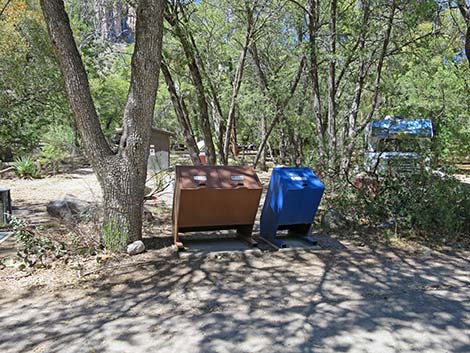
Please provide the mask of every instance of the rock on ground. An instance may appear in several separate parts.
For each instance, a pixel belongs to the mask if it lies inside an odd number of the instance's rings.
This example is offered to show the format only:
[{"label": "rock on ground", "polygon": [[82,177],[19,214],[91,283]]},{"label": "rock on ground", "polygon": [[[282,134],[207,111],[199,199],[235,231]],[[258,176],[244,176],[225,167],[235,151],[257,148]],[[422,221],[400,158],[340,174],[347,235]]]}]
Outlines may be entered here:
[{"label": "rock on ground", "polygon": [[65,195],[63,198],[52,201],[47,205],[47,210],[48,214],[54,217],[66,220],[69,220],[75,217],[79,217],[79,216],[88,212],[91,206],[88,202],[78,199],[73,196],[69,195]]},{"label": "rock on ground", "polygon": [[139,254],[145,251],[145,246],[143,242],[139,240],[129,244],[127,247],[127,253],[130,255],[134,255]]}]

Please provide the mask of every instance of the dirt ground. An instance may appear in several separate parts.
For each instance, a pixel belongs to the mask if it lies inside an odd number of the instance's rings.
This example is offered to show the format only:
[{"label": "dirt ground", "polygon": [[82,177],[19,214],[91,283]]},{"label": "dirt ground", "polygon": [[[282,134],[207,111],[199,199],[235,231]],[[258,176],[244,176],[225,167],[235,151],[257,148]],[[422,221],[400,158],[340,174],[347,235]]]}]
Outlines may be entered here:
[{"label": "dirt ground", "polygon": [[180,258],[175,253],[151,251],[133,258],[134,263],[113,264],[100,272],[57,286],[47,284],[12,291],[1,290],[0,308],[0,352],[9,352],[303,352],[458,352],[465,353],[470,351],[469,253],[448,255],[432,252],[416,255],[392,249],[361,247],[343,241],[344,249],[312,251],[292,250],[264,254],[247,253]]},{"label": "dirt ground", "polygon": [[[319,236],[321,250],[291,249],[275,252],[254,251],[181,256],[171,247],[153,249],[136,256],[111,256],[99,264],[92,256],[63,265],[27,272],[7,268],[0,271],[0,352],[248,352],[369,352],[377,353],[400,352],[470,352],[470,253],[464,250],[438,251],[422,247],[408,247],[404,244],[376,245],[350,240],[336,234]],[[84,169],[70,174],[38,180],[2,180],[2,186],[11,187],[17,214],[31,218],[37,223],[48,222],[45,206],[47,201],[63,196],[64,192],[91,201],[99,200],[99,189],[91,171]],[[156,212],[158,223],[152,229],[164,238],[169,228],[166,210]],[[171,203],[171,193],[166,193],[148,204],[158,206],[160,202]]]}]

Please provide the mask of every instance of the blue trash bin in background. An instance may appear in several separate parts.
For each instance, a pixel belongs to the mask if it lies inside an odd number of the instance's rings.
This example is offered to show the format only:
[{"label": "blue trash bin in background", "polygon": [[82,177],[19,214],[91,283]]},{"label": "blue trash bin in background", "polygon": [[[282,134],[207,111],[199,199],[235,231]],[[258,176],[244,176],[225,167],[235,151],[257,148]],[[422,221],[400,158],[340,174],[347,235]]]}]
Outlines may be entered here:
[{"label": "blue trash bin in background", "polygon": [[273,169],[261,217],[260,226],[260,236],[277,246],[282,248],[287,247],[285,243],[276,237],[277,230],[288,229],[290,233],[302,235],[307,237],[321,200],[325,188],[321,181],[310,168],[287,168],[281,167]]}]

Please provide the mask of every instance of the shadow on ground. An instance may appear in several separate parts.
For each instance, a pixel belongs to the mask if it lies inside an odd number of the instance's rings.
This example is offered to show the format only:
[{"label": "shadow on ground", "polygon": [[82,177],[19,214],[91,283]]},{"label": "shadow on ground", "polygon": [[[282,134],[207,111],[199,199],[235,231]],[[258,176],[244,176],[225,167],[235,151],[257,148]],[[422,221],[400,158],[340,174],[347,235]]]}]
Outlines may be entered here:
[{"label": "shadow on ground", "polygon": [[70,289],[56,295],[30,292],[20,296],[13,294],[1,300],[0,323],[0,352],[9,352],[291,352],[469,352],[469,263],[465,259],[438,254],[416,259],[388,249],[350,248],[342,251],[313,252],[306,250],[292,250],[288,252],[210,256],[186,259],[170,258],[113,270],[106,277],[80,289]]}]

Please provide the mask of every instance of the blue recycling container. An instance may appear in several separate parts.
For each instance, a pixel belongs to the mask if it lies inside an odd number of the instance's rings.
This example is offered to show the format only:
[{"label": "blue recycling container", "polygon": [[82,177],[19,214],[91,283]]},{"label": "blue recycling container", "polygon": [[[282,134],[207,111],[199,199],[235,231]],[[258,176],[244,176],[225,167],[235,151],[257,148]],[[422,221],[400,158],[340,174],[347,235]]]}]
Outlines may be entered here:
[{"label": "blue recycling container", "polygon": [[266,198],[264,204],[260,224],[260,236],[277,246],[282,248],[287,246],[284,242],[276,237],[277,230],[288,229],[291,233],[301,235],[307,237],[320,203],[325,188],[321,181],[310,168],[287,168],[282,167],[273,169]]}]

